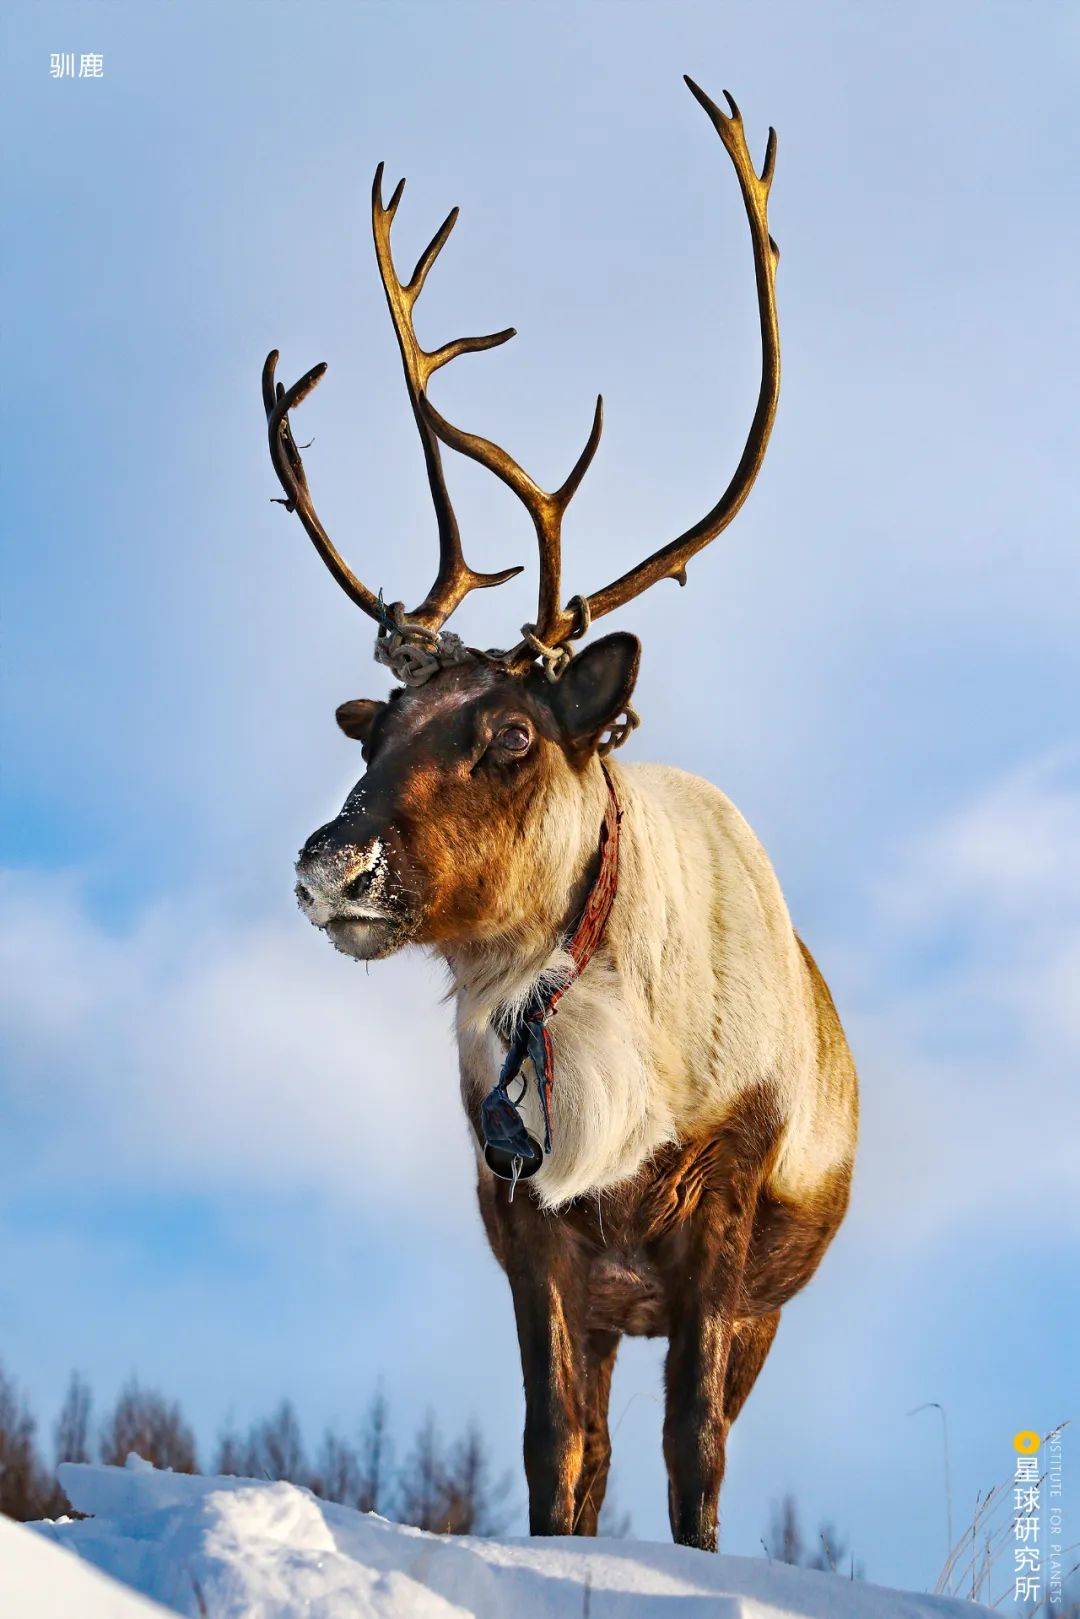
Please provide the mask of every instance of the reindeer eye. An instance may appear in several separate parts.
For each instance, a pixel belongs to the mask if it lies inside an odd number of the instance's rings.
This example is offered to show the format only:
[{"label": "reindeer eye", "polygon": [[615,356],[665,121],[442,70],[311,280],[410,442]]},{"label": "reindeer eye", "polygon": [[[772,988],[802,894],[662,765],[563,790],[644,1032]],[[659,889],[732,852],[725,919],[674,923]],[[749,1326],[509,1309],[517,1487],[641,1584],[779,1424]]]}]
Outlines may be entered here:
[{"label": "reindeer eye", "polygon": [[501,746],[506,752],[516,755],[523,755],[528,749],[531,743],[531,736],[529,730],[523,725],[515,723],[504,726],[499,732],[497,740]]}]

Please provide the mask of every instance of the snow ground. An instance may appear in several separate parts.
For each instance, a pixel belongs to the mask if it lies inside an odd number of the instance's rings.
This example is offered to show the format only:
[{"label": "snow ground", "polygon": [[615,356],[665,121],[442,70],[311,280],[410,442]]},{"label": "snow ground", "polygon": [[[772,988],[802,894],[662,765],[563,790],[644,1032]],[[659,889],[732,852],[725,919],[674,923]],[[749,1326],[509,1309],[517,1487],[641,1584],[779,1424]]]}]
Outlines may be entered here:
[{"label": "snow ground", "polygon": [[0,1616],[15,1619],[165,1619],[169,1611],[197,1619],[502,1619],[793,1619],[974,1619],[990,1611],[955,1599],[900,1593],[831,1575],[660,1544],[572,1539],[497,1541],[441,1538],[323,1502],[289,1484],[159,1473],[132,1456],[125,1469],[64,1464],[60,1480],[75,1509],[93,1516],[25,1528],[0,1519]]}]

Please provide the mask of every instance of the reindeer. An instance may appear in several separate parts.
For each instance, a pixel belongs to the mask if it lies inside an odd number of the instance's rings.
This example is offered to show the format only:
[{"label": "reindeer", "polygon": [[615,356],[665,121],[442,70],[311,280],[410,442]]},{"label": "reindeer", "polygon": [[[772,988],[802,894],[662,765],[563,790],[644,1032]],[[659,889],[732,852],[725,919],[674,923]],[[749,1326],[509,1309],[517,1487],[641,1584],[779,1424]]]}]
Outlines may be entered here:
[{"label": "reindeer", "polygon": [[[285,497],[345,594],[378,624],[376,655],[402,682],[387,700],[353,699],[336,710],[342,732],[361,743],[366,770],[337,817],[308,838],[296,865],[299,906],[342,952],[366,962],[415,944],[441,956],[452,980],[462,1100],[475,1142],[481,1218],[513,1295],[525,1390],[524,1457],[533,1534],[595,1534],[611,1456],[606,1407],[621,1335],[667,1336],[664,1448],[672,1535],[680,1543],[715,1550],[726,1437],[764,1364],[784,1305],[812,1276],[846,1210],[857,1129],[856,1074],[829,990],[793,927],[767,856],[731,802],[711,784],[675,769],[609,759],[638,719],[630,706],[641,653],[635,636],[617,631],[574,651],[590,625],[664,578],[685,583],[687,565],[738,513],[761,466],[776,411],[780,371],[774,276],[779,256],[766,222],[777,140],[770,129],[762,173],[755,171],[734,99],[726,113],[687,78],[733,163],[750,225],[763,357],[759,398],[743,454],[725,493],[702,519],[601,590],[563,602],[561,523],[600,442],[602,401],[583,452],[559,489],[548,493],[501,447],[444,419],[427,396],[432,375],[455,357],[506,342],[512,329],[424,350],[414,333],[414,306],[458,216],[453,209],[404,283],[395,269],[390,236],[404,181],[384,205],[380,164],[371,195],[375,248],[437,515],[440,565],[430,591],[414,610],[382,602],[346,566],[317,515],[289,419],[326,371],[320,364],[288,390],[275,381],[276,351],[262,373],[270,451]],[[538,614],[509,652],[469,648],[443,626],[469,591],[496,586],[522,570],[479,573],[466,563],[444,475],[443,445],[489,468],[526,506],[539,548]]]}]

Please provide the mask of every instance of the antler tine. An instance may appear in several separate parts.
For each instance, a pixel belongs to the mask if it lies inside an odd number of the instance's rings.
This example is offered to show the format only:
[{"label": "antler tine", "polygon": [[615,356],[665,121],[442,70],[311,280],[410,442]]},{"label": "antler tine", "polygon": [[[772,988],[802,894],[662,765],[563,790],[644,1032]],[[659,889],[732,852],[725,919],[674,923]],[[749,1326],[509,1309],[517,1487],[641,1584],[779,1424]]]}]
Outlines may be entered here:
[{"label": "antler tine", "polygon": [[421,401],[433,373],[463,353],[486,351],[507,341],[516,334],[512,328],[483,336],[457,339],[429,352],[417,341],[413,321],[413,309],[431,269],[455,225],[460,210],[453,208],[419,257],[409,282],[402,283],[394,265],[390,231],[406,183],[402,179],[385,206],[382,199],[383,164],[378,164],[372,187],[372,225],[379,271],[400,350],[410,401],[422,445],[430,490],[436,513],[439,539],[439,566],[436,578],[423,603],[408,616],[430,629],[438,629],[471,590],[498,585],[521,572],[520,566],[485,574],[472,569],[464,560],[458,525],[446,484],[438,438],[422,412]]},{"label": "antler tine", "polygon": [[[687,562],[728,526],[745,501],[761,468],[776,413],[780,383],[780,349],[774,278],[780,254],[768,230],[767,205],[775,167],[776,133],[770,129],[761,175],[756,172],[747,144],[740,111],[731,94],[724,92],[731,113],[727,116],[693,80],[686,76],[686,85],[710,118],[735,168],[751,230],[762,348],[762,371],[757,405],[740,461],[720,500],[697,523],[616,580],[586,599],[593,620],[625,604],[660,579],[672,578],[685,585]],[[556,640],[566,639],[577,623],[577,610],[563,609],[551,635]]]},{"label": "antler tine", "polygon": [[301,458],[291,430],[288,413],[304,400],[320,382],[327,369],[325,362],[315,366],[287,390],[275,378],[279,352],[273,349],[268,355],[262,371],[262,395],[267,421],[270,456],[286,497],[279,502],[288,511],[295,511],[328,569],[351,600],[376,621],[381,622],[382,615],[376,598],[351,570],[339,554],[315,511]]},{"label": "antler tine", "polygon": [[[770,129],[762,170],[759,176],[749,152],[739,108],[730,93],[724,92],[730,112],[726,114],[688,76],[685,83],[711,120],[735,168],[751,231],[762,347],[762,373],[756,409],[739,464],[719,501],[692,527],[607,586],[586,598],[588,620],[596,619],[626,603],[663,577],[685,584],[687,562],[728,526],[744,503],[762,464],[777,409],[780,379],[780,348],[775,296],[775,274],[780,254],[768,231],[767,204],[775,168],[776,134]],[[488,467],[517,494],[528,509],[537,532],[540,554],[540,586],[537,625],[528,627],[532,633],[509,656],[514,660],[532,657],[541,643],[552,652],[581,630],[580,600],[569,607],[560,606],[560,540],[562,516],[595,452],[603,423],[600,400],[587,446],[566,483],[553,496],[544,492],[504,450],[487,440],[452,426],[421,396],[420,409],[442,441]]]},{"label": "antler tine", "polygon": [[[588,440],[566,480],[553,494],[543,490],[509,453],[491,441],[452,425],[423,395],[420,402],[424,416],[442,441],[490,470],[516,494],[528,511],[537,535],[540,562],[537,623],[529,628],[534,642],[555,645],[566,637],[551,638],[560,623],[561,529],[563,516],[595,455],[603,430],[603,396],[598,396]],[[523,642],[510,655],[511,659],[534,656],[531,643]]]}]

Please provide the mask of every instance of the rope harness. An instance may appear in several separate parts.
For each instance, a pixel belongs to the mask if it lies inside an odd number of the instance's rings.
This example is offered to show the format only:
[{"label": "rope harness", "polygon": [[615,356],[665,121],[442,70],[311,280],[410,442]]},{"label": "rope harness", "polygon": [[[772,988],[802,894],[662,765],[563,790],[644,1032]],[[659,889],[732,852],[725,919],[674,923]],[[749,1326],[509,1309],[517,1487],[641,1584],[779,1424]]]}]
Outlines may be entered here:
[{"label": "rope harness", "polygon": [[[555,989],[536,993],[521,1013],[496,1085],[481,1104],[481,1125],[486,1163],[497,1177],[510,1182],[511,1201],[519,1179],[528,1179],[538,1171],[552,1147],[551,1113],[555,1078],[554,1051],[549,1024],[563,995],[583,972],[602,939],[617,890],[621,811],[615,787],[607,768],[603,767],[609,796],[600,835],[600,866],[566,949],[572,960],[572,971]],[[542,1147],[527,1129],[518,1108],[529,1085],[521,1070],[527,1060],[533,1065],[544,1129]],[[515,1100],[510,1097],[509,1086],[517,1079],[522,1085]]]},{"label": "rope harness", "polygon": [[374,655],[377,662],[389,668],[394,676],[405,685],[415,687],[423,684],[442,668],[453,667],[470,661],[470,654],[460,637],[450,631],[435,631],[407,618],[403,602],[385,604],[380,590],[378,599],[380,629],[377,636]]},{"label": "rope harness", "polygon": [[[410,688],[422,685],[440,670],[468,663],[474,654],[454,632],[432,630],[409,618],[401,602],[385,603],[381,590],[378,597],[379,628],[374,651],[375,660],[389,669],[396,679]],[[537,637],[535,624],[524,624],[521,631],[524,641],[538,658],[548,680],[553,683],[558,681],[569,666],[574,654],[570,645],[548,646]],[[607,734],[597,747],[602,757],[621,745],[640,723],[640,717],[632,705],[628,704],[607,728]],[[577,594],[569,603],[578,616],[569,639],[579,639],[587,633],[592,621],[587,598]]]}]

